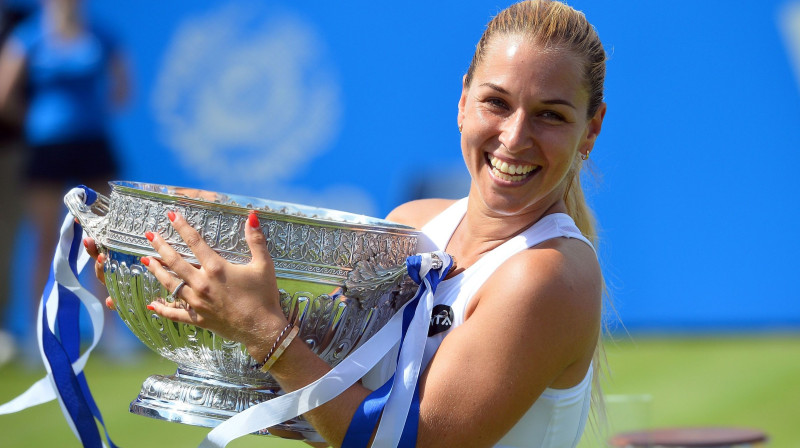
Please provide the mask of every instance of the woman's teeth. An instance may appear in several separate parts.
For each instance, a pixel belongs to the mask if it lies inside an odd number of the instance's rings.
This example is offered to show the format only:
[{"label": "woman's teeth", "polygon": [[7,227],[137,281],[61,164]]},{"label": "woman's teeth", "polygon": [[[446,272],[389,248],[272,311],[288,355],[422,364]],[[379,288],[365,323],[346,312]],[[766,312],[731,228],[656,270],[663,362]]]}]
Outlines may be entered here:
[{"label": "woman's teeth", "polygon": [[496,158],[490,154],[488,154],[488,159],[493,168],[492,171],[493,175],[503,180],[513,182],[520,181],[526,178],[534,170],[539,167],[535,165],[519,165],[509,164]]}]

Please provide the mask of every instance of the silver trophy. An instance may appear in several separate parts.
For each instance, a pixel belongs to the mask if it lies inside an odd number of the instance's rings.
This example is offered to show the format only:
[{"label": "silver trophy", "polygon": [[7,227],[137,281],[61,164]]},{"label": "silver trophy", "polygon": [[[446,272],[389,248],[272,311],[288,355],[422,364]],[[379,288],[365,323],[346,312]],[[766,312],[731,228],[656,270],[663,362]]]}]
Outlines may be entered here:
[{"label": "silver trophy", "polygon": [[[419,233],[412,228],[366,216],[248,197],[161,185],[111,181],[111,198],[100,195],[95,203],[86,206],[85,195],[72,192],[65,197],[65,204],[106,256],[104,267],[106,285],[121,319],[146,346],[178,365],[174,376],[153,375],[145,380],[138,396],[131,404],[130,412],[158,419],[212,428],[237,413],[280,394],[279,384],[268,374],[252,368],[256,364],[241,344],[221,338],[208,330],[159,317],[145,307],[154,300],[167,298],[169,293],[140,262],[141,256],[158,256],[144,236],[147,231],[157,232],[191,263],[199,263],[168,221],[167,211],[178,211],[222,257],[234,263],[247,263],[251,256],[243,233],[250,209],[257,212],[275,267],[282,308],[287,318],[301,329],[298,337],[332,367],[374,334],[413,296],[417,286],[407,278],[405,259],[416,252]],[[277,426],[281,429],[306,433],[315,431],[300,417]]]}]

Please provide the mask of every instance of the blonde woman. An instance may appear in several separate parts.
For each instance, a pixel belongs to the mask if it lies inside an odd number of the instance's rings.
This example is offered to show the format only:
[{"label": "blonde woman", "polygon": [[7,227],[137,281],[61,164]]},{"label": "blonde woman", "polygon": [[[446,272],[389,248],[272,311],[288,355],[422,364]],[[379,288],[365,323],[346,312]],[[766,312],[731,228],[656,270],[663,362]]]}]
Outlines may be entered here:
[{"label": "blonde woman", "polygon": [[[441,249],[452,255],[457,263],[435,292],[436,322],[431,324],[420,377],[418,430],[414,444],[424,447],[573,447],[579,442],[589,414],[594,355],[599,342],[603,280],[592,242],[595,234],[591,214],[584,201],[579,179],[582,163],[590,154],[601,129],[606,109],[603,99],[605,53],[596,33],[583,14],[557,1],[533,0],[512,5],[490,21],[464,79],[456,120],[461,133],[461,151],[472,180],[468,197],[458,201],[430,199],[400,205],[387,218],[421,229],[431,242],[430,250]],[[288,325],[279,305],[273,266],[256,215],[252,213],[245,233],[254,258],[250,265],[229,265],[210,249],[180,215],[170,212],[170,220],[203,265],[198,269],[187,263],[157,234],[146,235],[161,257],[142,260],[170,292],[185,280],[179,295],[191,306],[186,310],[155,302],[149,306],[157,313],[175,321],[197,324],[244,344],[254,359],[264,359]],[[348,441],[352,417],[363,412],[362,403],[371,393],[367,379],[304,416],[332,446],[354,446]],[[301,342],[293,341],[269,371],[287,392],[304,387],[331,369]],[[357,429],[372,435],[374,427]]]}]

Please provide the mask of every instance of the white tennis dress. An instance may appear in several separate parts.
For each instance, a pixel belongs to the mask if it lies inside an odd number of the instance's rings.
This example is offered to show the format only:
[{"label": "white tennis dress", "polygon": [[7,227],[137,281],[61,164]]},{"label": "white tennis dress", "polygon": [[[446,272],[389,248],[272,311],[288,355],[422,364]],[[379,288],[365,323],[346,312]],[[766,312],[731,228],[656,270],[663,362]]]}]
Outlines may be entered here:
[{"label": "white tennis dress", "polygon": [[[450,318],[447,307],[451,309],[452,322],[449,329],[444,329],[428,338],[423,359],[422,370],[426,367],[444,338],[452,329],[463,323],[467,306],[474,295],[495,270],[510,257],[519,252],[549,239],[563,237],[580,239],[591,246],[590,242],[581,234],[571,217],[561,212],[546,216],[525,231],[483,256],[474,264],[459,274],[440,283],[434,297],[434,318],[437,325]],[[496,447],[519,447],[560,448],[576,446],[584,430],[590,407],[592,369],[591,366],[584,379],[577,385],[568,389],[557,389],[547,388],[521,419],[500,441]],[[422,232],[430,240],[421,242],[418,252],[428,252],[445,249],[456,228],[466,213],[467,202],[466,198],[456,202],[422,228]],[[392,367],[384,365],[370,373],[386,378],[391,375]],[[365,377],[365,386],[384,384]]]}]

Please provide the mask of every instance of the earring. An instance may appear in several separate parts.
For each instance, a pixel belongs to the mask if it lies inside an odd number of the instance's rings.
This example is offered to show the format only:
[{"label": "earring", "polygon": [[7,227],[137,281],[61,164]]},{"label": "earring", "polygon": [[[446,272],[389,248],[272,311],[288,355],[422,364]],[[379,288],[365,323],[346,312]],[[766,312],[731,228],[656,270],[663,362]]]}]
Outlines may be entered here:
[{"label": "earring", "polygon": [[460,124],[458,126],[459,133],[463,132],[462,131],[463,126],[464,125]]},{"label": "earring", "polygon": [[584,161],[588,159],[590,154],[587,150],[587,153],[580,153],[580,156],[581,160],[585,160]]}]

